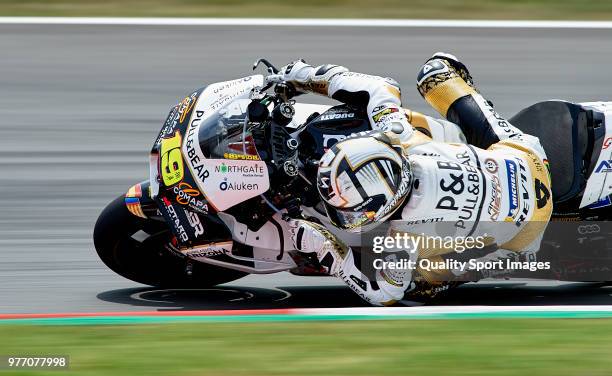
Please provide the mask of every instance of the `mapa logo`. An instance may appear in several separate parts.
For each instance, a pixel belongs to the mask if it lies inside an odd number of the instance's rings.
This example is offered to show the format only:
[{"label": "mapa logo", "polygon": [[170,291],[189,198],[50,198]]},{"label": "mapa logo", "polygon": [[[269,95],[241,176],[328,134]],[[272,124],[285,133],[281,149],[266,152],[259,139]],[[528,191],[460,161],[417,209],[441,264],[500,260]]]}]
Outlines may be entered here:
[{"label": "mapa logo", "polygon": [[612,160],[603,160],[598,166],[595,171],[597,173],[605,173],[612,172]]}]

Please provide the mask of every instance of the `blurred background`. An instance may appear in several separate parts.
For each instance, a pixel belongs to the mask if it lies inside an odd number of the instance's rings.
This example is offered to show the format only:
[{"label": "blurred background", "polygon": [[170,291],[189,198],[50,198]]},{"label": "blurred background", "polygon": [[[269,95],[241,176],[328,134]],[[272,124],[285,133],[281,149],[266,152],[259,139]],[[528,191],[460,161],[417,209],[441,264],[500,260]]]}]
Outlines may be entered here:
[{"label": "blurred background", "polygon": [[[392,77],[401,83],[404,106],[435,116],[416,91],[414,78],[421,63],[438,50],[457,54],[470,69],[479,88],[508,117],[534,102],[554,98],[576,101],[611,100],[612,77],[608,72],[608,62],[612,60],[611,29],[534,29],[248,26],[137,26],[0,24],[0,177],[0,312],[50,312],[139,309],[131,297],[139,286],[114,274],[99,261],[92,245],[92,229],[98,215],[108,202],[125,192],[133,184],[148,178],[148,152],[170,108],[195,88],[252,74],[251,63],[262,56],[279,66],[302,57],[314,65],[330,63],[348,66],[351,70]],[[73,1],[0,1],[0,15],[75,15],[220,16],[375,17],[520,17],[602,17],[612,9],[608,1],[437,1],[434,6],[427,1],[304,1],[297,5],[276,1]],[[300,278],[284,274],[248,277],[232,284],[252,288],[316,286],[305,294],[303,305],[355,305],[361,302],[333,278]],[[299,97],[301,101],[328,103],[326,98],[313,96]],[[334,287],[325,294],[336,298],[321,298],[320,286]],[[195,296],[192,301],[207,301],[207,297]]]},{"label": "blurred background", "polygon": [[[363,304],[351,291],[333,278],[300,278],[286,274],[246,277],[222,288],[197,292],[151,290],[115,275],[96,256],[92,240],[93,225],[104,206],[135,183],[148,178],[148,152],[170,108],[195,88],[252,74],[251,63],[261,56],[280,66],[301,57],[313,65],[336,63],[355,71],[393,77],[402,85],[403,106],[435,116],[418,94],[414,81],[418,67],[437,50],[455,54],[468,66],[481,92],[493,101],[498,111],[508,117],[532,103],[553,98],[575,101],[611,100],[612,29],[389,28],[264,26],[146,26],[7,24],[0,21],[0,313],[73,312],[237,308],[272,308],[292,306],[353,306]],[[430,372],[433,364],[437,374],[509,375],[530,369],[539,375],[610,375],[610,321],[468,321],[390,322],[355,323],[243,324],[237,331],[235,324],[188,326],[78,327],[27,327],[0,325],[0,354],[58,353],[70,355],[79,374],[181,375],[210,374],[339,374],[362,375]],[[528,0],[386,0],[218,1],[176,0],[0,0],[0,16],[261,17],[612,20],[612,1]],[[534,284],[499,283],[461,288],[445,304],[612,304],[610,289],[571,285],[562,289]],[[299,97],[300,101],[330,103],[325,97]]]},{"label": "blurred background", "polygon": [[89,0],[0,0],[0,14],[8,16],[98,16],[167,17],[284,17],[333,18],[398,18],[465,19],[591,19],[608,20],[612,13],[612,3],[607,0],[441,0],[434,1],[424,0],[304,0],[300,1],[266,0],[257,1],[251,0],[109,0],[105,1]]},{"label": "blurred background", "polygon": [[[574,101],[612,100],[610,93],[612,78],[606,64],[612,59],[611,30],[499,29],[310,27],[187,26],[0,25],[0,128],[0,168],[2,179],[0,208],[0,311],[10,312],[127,309],[126,305],[105,303],[96,296],[102,292],[138,286],[114,274],[99,261],[92,244],[92,231],[96,218],[107,203],[125,192],[131,185],[148,178],[148,152],[170,108],[195,88],[252,74],[251,63],[259,57],[266,57],[279,66],[301,57],[315,65],[329,63],[344,65],[355,71],[393,77],[401,83],[404,106],[435,116],[417,92],[414,79],[418,68],[435,51],[453,52],[467,64],[483,94],[492,100],[499,112],[509,117],[526,106],[545,99],[558,98]],[[272,276],[250,277],[235,282],[243,287],[285,287],[289,285],[342,285],[332,278],[300,278],[278,273]],[[298,98],[302,101],[329,102],[326,98],[312,95]],[[315,293],[309,304],[320,305]]]}]

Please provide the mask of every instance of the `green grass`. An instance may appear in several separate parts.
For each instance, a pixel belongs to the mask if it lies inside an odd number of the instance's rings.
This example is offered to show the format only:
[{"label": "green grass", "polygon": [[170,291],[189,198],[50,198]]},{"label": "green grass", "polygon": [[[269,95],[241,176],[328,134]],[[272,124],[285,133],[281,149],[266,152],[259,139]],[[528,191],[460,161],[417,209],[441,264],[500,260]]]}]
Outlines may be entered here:
[{"label": "green grass", "polygon": [[[591,376],[612,374],[612,320],[608,319],[497,319],[493,320],[427,320],[283,323],[225,323],[113,326],[52,326],[0,325],[0,354],[69,354],[71,361],[70,371],[58,374],[91,375],[171,375],[175,376],[216,375],[451,375],[486,375]],[[46,374],[21,371],[17,375]],[[59,372],[46,371],[51,376]]]},{"label": "green grass", "polygon": [[298,1],[274,0],[104,0],[0,0],[0,16],[90,16],[175,17],[256,17],[375,18],[428,18],[491,19],[592,19],[601,20],[612,19],[612,1],[606,0],[406,0],[304,0]]}]

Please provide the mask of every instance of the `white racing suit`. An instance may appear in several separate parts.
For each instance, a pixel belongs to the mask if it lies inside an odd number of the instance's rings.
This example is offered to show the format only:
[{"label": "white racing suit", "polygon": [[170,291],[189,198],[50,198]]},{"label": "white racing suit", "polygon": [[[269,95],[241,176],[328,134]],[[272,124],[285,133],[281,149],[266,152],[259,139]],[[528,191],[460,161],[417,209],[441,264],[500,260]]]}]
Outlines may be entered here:
[{"label": "white racing suit", "polygon": [[317,67],[313,67],[300,61],[296,61],[284,68],[282,73],[285,80],[290,82],[301,92],[312,92],[324,95],[347,104],[366,109],[373,129],[380,130],[390,130],[394,125],[403,130],[402,137],[408,138],[412,135],[413,131],[401,106],[401,96],[399,84],[394,79],[347,71],[345,67],[327,64]]},{"label": "white racing suit", "polygon": [[[408,233],[432,236],[430,222],[444,222],[450,224],[455,237],[481,237],[491,251],[478,257],[484,260],[508,257],[509,253],[536,252],[552,211],[552,197],[545,153],[537,138],[523,133],[498,114],[489,103],[475,90],[468,72],[462,64],[435,54],[419,71],[417,86],[420,93],[438,112],[456,125],[435,121],[422,115],[401,109],[400,93],[396,83],[390,79],[350,72],[342,67],[328,65],[315,68],[302,65],[303,72],[298,83],[301,89],[313,91],[350,104],[367,107],[373,128],[400,135],[404,151],[410,160],[414,176],[411,195],[391,223],[390,235]],[[353,251],[320,225],[300,220],[293,222],[293,238],[296,248],[304,252],[314,252],[322,265],[332,274],[340,278],[363,299],[374,305],[388,305],[402,299],[406,291],[415,288],[414,280],[423,291],[434,291],[436,286],[443,286],[466,270],[402,270],[380,269],[372,280],[364,275]],[[456,252],[454,247],[421,247],[411,258],[438,261]],[[441,129],[447,135],[446,142],[435,142],[430,136]],[[461,129],[464,139],[456,131],[457,126]]]}]

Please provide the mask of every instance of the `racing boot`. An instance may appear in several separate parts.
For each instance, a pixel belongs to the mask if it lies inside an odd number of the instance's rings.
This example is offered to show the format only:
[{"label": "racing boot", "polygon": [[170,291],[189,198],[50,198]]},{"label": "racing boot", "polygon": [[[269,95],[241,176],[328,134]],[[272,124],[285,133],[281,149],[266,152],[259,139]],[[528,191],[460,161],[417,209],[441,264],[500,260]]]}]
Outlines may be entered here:
[{"label": "racing boot", "polygon": [[495,111],[491,102],[486,100],[476,89],[472,78],[466,66],[453,55],[442,53],[436,53],[422,66],[417,75],[417,88],[425,100],[449,121],[458,125],[464,134],[468,143],[481,148],[485,149],[500,141],[500,138],[510,138],[523,134]]},{"label": "racing boot", "polygon": [[467,67],[455,56],[451,54],[442,52],[437,52],[427,61],[434,60],[443,60],[448,65],[453,68],[456,73],[471,87],[477,90],[475,86],[471,75]]}]

